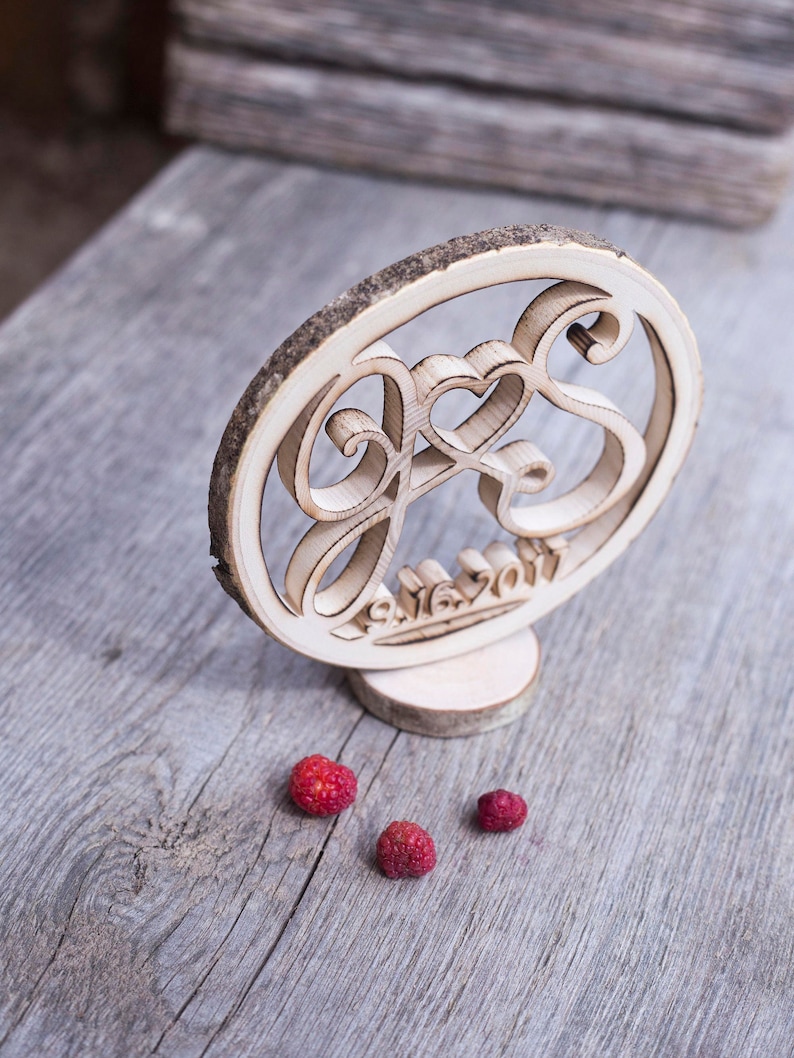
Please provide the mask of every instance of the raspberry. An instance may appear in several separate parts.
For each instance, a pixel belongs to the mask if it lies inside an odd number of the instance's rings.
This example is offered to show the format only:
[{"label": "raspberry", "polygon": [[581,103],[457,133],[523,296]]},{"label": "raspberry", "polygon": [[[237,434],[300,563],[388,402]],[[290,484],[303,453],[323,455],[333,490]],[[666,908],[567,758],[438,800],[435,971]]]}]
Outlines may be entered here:
[{"label": "raspberry", "polygon": [[357,780],[352,770],[319,754],[315,754],[299,761],[292,769],[289,784],[289,792],[294,802],[305,811],[314,815],[323,816],[334,815],[349,807],[355,800],[357,792]]},{"label": "raspberry", "polygon": [[519,795],[503,789],[499,789],[481,795],[478,799],[478,818],[481,827],[488,831],[509,831],[520,827],[524,822],[527,816],[527,805],[523,798]]},{"label": "raspberry", "polygon": [[378,839],[376,849],[378,863],[388,877],[393,879],[405,877],[420,877],[432,871],[436,865],[436,854],[434,842],[430,834],[417,824],[409,821],[394,821],[383,831]]}]

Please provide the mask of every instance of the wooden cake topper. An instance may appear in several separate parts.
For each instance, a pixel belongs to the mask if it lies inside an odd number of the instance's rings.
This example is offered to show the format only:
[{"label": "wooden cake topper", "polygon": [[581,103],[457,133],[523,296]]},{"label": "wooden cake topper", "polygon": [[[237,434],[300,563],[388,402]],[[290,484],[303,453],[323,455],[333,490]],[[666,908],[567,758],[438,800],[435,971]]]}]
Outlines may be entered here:
[{"label": "wooden cake topper", "polygon": [[[543,225],[507,227],[458,238],[401,261],[367,279],[311,317],[275,353],[250,384],[231,417],[216,457],[210,489],[211,548],[220,584],[264,630],[295,651],[346,668],[354,691],[367,708],[400,727],[431,734],[467,734],[507,723],[523,710],[538,670],[540,651],[531,623],[569,598],[619,556],[655,514],[681,466],[692,439],[701,400],[701,376],[695,339],[677,304],[659,282],[621,251],[595,236]],[[432,353],[410,369],[383,338],[433,306],[479,289],[521,280],[551,281],[515,322],[511,340],[486,340],[462,356]],[[467,469],[477,475],[479,499],[509,539],[459,551],[456,570],[447,570],[431,556],[392,572],[390,568],[410,504]],[[588,363],[601,365],[621,353],[637,322],[644,333],[656,377],[653,407],[642,432],[600,392],[557,379],[548,370],[549,351],[561,334]],[[566,493],[530,504],[515,502],[523,494],[542,494],[555,474],[551,462],[530,439],[502,440],[534,398],[601,427],[604,443],[591,471]],[[272,469],[311,524],[297,544],[278,584],[267,561],[268,512],[261,510],[265,486]],[[322,427],[353,468],[337,483],[317,488],[310,481],[311,454]],[[436,401],[451,390],[467,390],[483,403],[453,429],[440,428],[431,415]],[[340,399],[359,381],[374,375],[383,389],[381,422],[357,407],[339,407]]]}]

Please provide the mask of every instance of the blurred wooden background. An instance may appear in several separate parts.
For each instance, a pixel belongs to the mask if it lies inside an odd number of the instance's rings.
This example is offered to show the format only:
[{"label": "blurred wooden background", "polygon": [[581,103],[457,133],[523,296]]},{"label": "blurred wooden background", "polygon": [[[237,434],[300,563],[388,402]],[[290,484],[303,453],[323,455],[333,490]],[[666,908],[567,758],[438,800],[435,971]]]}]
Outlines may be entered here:
[{"label": "blurred wooden background", "polygon": [[0,99],[4,105],[43,130],[82,120],[110,119],[134,116],[159,122],[163,83],[163,56],[168,20],[168,0],[35,0],[4,0],[0,8]]},{"label": "blurred wooden background", "polygon": [[618,0],[593,5],[580,0],[454,0],[334,0],[320,5],[309,0],[175,0],[179,29],[170,51],[172,83],[168,106],[169,126],[178,133],[311,161],[554,194],[698,216],[737,225],[761,223],[776,209],[793,167],[790,127],[794,119],[794,6],[782,0],[698,0],[694,2]]}]

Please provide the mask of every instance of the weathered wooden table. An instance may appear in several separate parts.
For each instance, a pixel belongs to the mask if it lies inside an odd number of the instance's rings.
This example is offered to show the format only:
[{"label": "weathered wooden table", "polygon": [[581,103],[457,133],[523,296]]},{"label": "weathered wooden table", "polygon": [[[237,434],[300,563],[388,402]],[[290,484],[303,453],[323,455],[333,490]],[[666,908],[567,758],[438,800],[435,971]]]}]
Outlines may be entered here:
[{"label": "weathered wooden table", "polygon": [[[689,1056],[782,1058],[794,1053],[794,861],[791,678],[792,334],[786,320],[794,291],[794,200],[767,230],[743,234],[549,201],[394,183],[196,149],[185,154],[2,328],[2,840],[2,1056],[275,1055]],[[207,552],[206,491],[213,453],[232,406],[256,368],[290,330],[337,292],[402,255],[464,231],[538,219],[593,230],[624,246],[672,288],[699,336],[706,378],[706,406],[691,458],[659,516],[622,560],[538,627],[546,654],[540,688],[527,715],[511,727],[467,740],[434,740],[398,732],[361,712],[339,672],[299,658],[265,637],[214,584]],[[314,751],[340,758],[358,771],[361,793],[353,810],[326,821],[301,815],[284,794],[292,762]],[[373,865],[373,838],[393,818],[416,818],[436,836],[440,866],[422,881],[389,883]],[[523,791],[531,807],[528,824],[512,835],[484,835],[469,822],[475,796],[496,785]],[[476,300],[462,330],[481,324]],[[498,298],[486,328],[499,334]]]}]

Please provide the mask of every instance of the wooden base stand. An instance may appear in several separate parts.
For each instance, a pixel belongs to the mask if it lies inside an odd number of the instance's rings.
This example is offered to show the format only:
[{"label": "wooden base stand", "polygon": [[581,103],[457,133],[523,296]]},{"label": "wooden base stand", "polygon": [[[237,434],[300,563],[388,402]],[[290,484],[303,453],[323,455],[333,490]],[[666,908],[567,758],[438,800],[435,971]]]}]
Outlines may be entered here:
[{"label": "wooden base stand", "polygon": [[390,670],[347,670],[347,676],[353,692],[364,707],[379,718],[401,729],[425,735],[448,737],[481,733],[510,723],[523,713],[528,706],[538,677],[541,656],[539,640],[533,629],[527,627],[505,639],[467,654],[424,665]]}]

